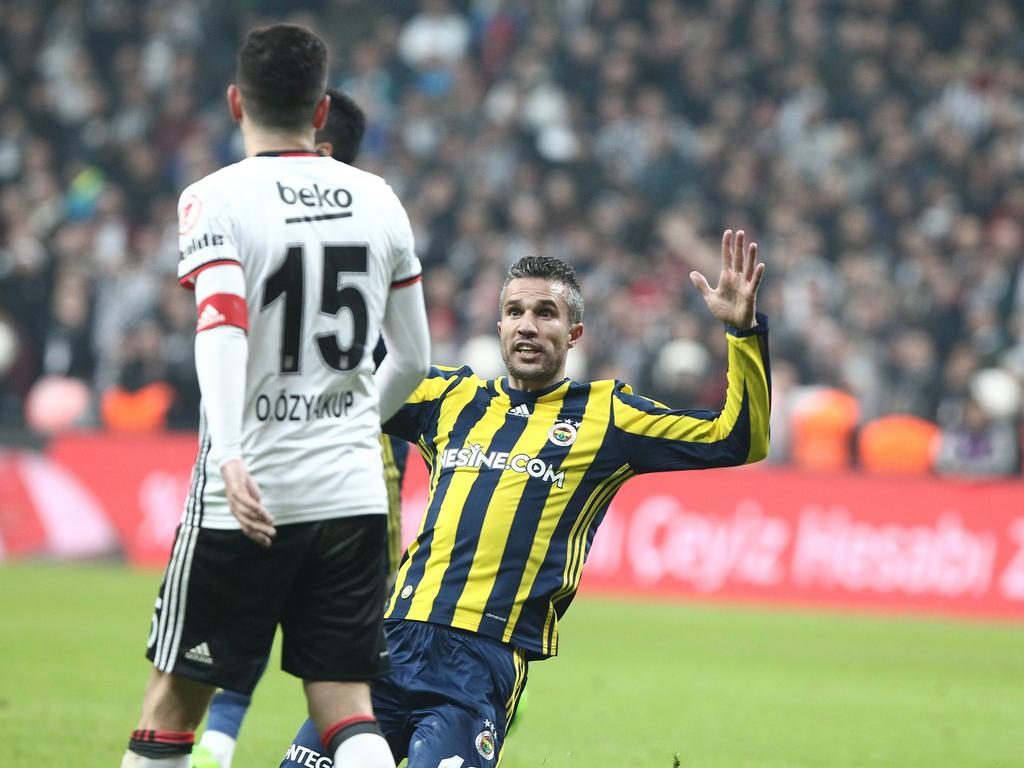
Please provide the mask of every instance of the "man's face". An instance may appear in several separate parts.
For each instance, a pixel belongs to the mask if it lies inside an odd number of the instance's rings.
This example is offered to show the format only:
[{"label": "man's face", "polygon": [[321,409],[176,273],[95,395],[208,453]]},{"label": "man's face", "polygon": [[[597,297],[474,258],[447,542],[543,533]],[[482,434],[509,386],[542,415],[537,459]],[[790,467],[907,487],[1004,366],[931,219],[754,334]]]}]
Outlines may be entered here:
[{"label": "man's face", "polygon": [[542,388],[563,378],[567,351],[576,344],[583,332],[582,322],[574,325],[570,322],[566,288],[560,283],[544,278],[516,278],[509,283],[504,294],[498,326],[501,342],[502,356],[515,386],[522,388],[522,384],[529,384],[531,388]]}]

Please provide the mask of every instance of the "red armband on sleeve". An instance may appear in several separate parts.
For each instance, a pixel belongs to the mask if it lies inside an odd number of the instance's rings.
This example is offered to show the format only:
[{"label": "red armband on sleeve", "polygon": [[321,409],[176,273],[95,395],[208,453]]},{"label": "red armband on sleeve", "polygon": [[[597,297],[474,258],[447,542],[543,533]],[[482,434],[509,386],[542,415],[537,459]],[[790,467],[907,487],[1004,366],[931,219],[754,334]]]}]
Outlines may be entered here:
[{"label": "red armband on sleeve", "polygon": [[201,302],[198,308],[198,320],[196,329],[197,333],[224,325],[237,326],[247,333],[248,327],[248,315],[246,301],[242,296],[230,293],[218,293],[208,297]]}]

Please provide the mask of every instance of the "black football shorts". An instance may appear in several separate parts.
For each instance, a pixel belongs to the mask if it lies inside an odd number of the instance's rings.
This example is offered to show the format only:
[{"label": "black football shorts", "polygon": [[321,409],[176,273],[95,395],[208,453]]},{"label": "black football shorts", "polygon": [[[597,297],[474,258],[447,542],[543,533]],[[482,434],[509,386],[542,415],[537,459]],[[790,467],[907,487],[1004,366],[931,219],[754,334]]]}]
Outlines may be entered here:
[{"label": "black football shorts", "polygon": [[382,513],[279,526],[272,546],[263,549],[238,531],[179,526],[152,618],[146,655],[158,669],[230,690],[251,694],[262,671],[279,623],[283,631],[282,670],[310,681],[365,681],[389,672],[390,666],[381,625],[388,565],[387,518]]}]

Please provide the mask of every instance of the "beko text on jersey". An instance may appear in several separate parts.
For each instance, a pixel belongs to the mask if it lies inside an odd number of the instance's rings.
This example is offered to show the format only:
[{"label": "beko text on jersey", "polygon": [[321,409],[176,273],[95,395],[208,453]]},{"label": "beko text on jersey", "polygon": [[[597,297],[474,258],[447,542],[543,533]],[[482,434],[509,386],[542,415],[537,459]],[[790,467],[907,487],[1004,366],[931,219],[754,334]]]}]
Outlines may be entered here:
[{"label": "beko text on jersey", "polygon": [[282,202],[288,205],[302,204],[307,207],[340,208],[347,208],[351,206],[353,201],[351,193],[343,188],[321,188],[316,182],[310,187],[293,188],[276,181],[279,196]]}]

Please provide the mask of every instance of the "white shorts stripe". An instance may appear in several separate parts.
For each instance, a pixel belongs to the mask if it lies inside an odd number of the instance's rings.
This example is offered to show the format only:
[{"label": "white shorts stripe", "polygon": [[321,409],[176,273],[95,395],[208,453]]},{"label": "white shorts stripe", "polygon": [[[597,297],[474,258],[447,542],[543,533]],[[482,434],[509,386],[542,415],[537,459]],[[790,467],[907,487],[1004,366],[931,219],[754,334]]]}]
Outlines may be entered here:
[{"label": "white shorts stripe", "polygon": [[187,544],[184,550],[184,554],[180,576],[179,589],[180,594],[176,595],[175,615],[170,627],[172,634],[167,648],[166,671],[172,671],[177,657],[177,653],[184,627],[185,611],[190,571],[194,552],[200,530],[199,526],[189,526],[187,536]]},{"label": "white shorts stripe", "polygon": [[166,571],[163,590],[161,596],[161,604],[154,659],[154,665],[163,671],[168,671],[166,659],[167,637],[171,614],[170,607],[170,597],[180,573],[180,564],[184,558],[184,551],[188,545],[188,537],[189,528],[182,524],[177,535],[171,557]]},{"label": "white shorts stripe", "polygon": [[183,582],[187,589],[187,570],[191,564],[198,532],[198,521],[201,515],[202,493],[205,488],[206,464],[211,442],[204,425],[200,449],[197,457],[192,490],[187,501],[180,529],[167,570],[154,661],[155,666],[165,672],[172,672],[176,649],[182,635],[185,598],[182,592]]}]

